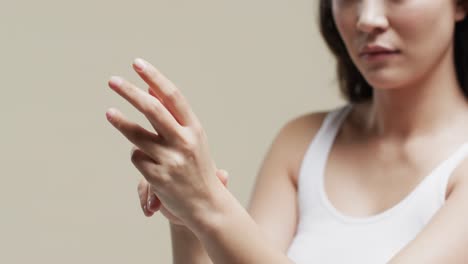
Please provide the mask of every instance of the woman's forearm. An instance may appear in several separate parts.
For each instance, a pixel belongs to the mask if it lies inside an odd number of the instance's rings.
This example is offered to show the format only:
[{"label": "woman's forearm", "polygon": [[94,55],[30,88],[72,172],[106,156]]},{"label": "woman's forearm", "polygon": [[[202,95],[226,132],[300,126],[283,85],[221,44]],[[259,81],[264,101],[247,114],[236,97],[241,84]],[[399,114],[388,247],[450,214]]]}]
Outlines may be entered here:
[{"label": "woman's forearm", "polygon": [[227,192],[222,192],[218,199],[219,205],[222,209],[212,213],[204,213],[193,230],[196,235],[203,244],[212,262],[216,264],[245,264],[262,263],[291,264],[293,263],[287,256],[276,248],[266,237],[261,231],[259,227],[244,208],[228,190]]},{"label": "woman's forearm", "polygon": [[170,230],[171,234],[172,246],[173,264],[213,264],[206,251],[199,239],[189,229],[184,226],[179,226],[170,224]]}]

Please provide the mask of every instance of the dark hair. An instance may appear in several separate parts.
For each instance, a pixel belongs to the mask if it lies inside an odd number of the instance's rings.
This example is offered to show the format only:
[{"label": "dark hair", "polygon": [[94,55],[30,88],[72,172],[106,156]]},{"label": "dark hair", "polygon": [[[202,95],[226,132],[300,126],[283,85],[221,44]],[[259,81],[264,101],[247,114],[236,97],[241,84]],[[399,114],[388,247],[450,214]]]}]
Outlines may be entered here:
[{"label": "dark hair", "polygon": [[[337,60],[337,73],[338,81],[341,93],[347,101],[354,103],[364,102],[372,99],[373,89],[368,83],[359,71],[351,59],[341,38],[335,24],[332,13],[331,0],[320,0],[319,7],[319,21],[320,31],[327,45]],[[454,42],[454,51],[456,72],[458,81],[463,91],[464,95],[468,98],[468,17],[457,23],[455,27]],[[459,0],[458,2],[468,11],[468,0]]]}]

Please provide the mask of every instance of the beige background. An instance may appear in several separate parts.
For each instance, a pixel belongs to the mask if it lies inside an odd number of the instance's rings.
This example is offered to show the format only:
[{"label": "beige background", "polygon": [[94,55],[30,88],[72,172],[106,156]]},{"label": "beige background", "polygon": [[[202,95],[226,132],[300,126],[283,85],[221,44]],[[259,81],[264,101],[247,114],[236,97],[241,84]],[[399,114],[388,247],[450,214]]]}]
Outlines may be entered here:
[{"label": "beige background", "polygon": [[90,1],[47,1],[1,1],[0,14],[1,101],[0,238],[0,263],[171,263],[171,247],[167,220],[160,213],[147,219],[140,209],[136,188],[140,175],[130,161],[131,144],[106,121],[104,111],[113,106],[149,129],[149,123],[132,106],[106,86],[110,75],[121,75],[144,87],[142,82],[132,70],[131,63],[135,57],[142,57],[153,63],[182,90],[201,120],[208,135],[212,153],[219,167],[230,171],[229,188],[242,204],[246,206],[257,172],[268,147],[278,130],[287,120],[307,112],[328,109],[342,104],[334,77],[334,62],[319,35],[316,20],[316,0],[242,0],[230,1],[216,0]]}]

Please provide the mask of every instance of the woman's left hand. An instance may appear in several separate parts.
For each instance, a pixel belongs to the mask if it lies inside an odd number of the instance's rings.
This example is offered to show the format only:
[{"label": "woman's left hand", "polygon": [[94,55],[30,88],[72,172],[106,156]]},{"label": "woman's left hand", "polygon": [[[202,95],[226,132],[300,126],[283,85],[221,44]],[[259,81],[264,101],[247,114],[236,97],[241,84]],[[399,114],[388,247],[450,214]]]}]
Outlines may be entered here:
[{"label": "woman's left hand", "polygon": [[132,149],[131,160],[135,166],[147,180],[164,206],[174,215],[181,219],[189,227],[201,221],[200,217],[206,217],[214,211],[219,209],[218,195],[226,189],[216,176],[216,166],[210,154],[206,134],[200,122],[179,89],[150,63],[137,58],[133,64],[133,68],[149,86],[149,94],[130,82],[120,77],[112,77],[109,82],[110,87],[134,106],[148,119],[155,131],[154,133],[129,120],[113,107],[106,112],[107,119],[116,128],[131,142],[136,146]]}]

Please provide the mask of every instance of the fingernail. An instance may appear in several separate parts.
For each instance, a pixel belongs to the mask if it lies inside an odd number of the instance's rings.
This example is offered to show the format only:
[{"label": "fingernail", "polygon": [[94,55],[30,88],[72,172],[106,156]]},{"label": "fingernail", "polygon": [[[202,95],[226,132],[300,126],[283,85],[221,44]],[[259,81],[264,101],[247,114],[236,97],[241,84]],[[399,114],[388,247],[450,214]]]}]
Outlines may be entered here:
[{"label": "fingernail", "polygon": [[150,211],[152,207],[151,207],[155,201],[155,196],[153,195],[152,194],[148,201],[148,205],[147,207]]},{"label": "fingernail", "polygon": [[119,86],[121,85],[123,81],[121,77],[117,76],[112,76],[110,79],[110,84],[114,86]]},{"label": "fingernail", "polygon": [[134,63],[136,67],[136,68],[139,72],[143,72],[145,70],[146,66],[146,62],[142,59],[140,58],[136,58],[134,61]]},{"label": "fingernail", "polygon": [[107,121],[112,121],[112,115],[108,112],[106,112],[106,118],[109,120]]},{"label": "fingernail", "polygon": [[106,112],[106,116],[109,121],[112,121],[113,119],[114,114],[115,116],[115,110],[112,108],[110,109]]}]

